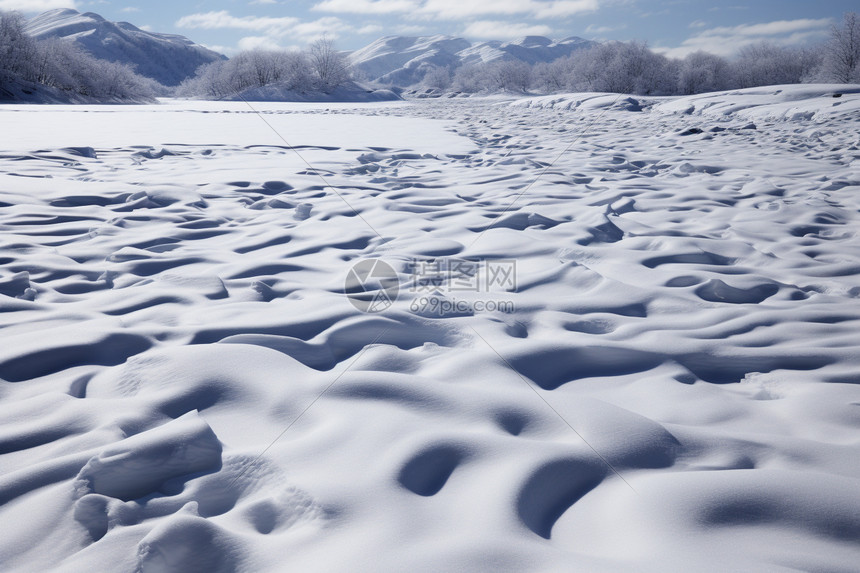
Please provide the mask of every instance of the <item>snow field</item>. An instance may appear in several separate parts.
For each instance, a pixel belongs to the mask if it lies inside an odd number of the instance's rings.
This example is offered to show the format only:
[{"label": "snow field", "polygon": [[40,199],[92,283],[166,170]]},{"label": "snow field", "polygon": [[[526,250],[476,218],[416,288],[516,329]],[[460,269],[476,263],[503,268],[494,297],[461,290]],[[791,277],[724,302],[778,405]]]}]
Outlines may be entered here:
[{"label": "snow field", "polygon": [[[354,105],[252,104],[229,103],[171,102],[162,106],[0,107],[0,123],[18,136],[0,143],[0,558],[4,570],[253,571],[601,571],[852,570],[860,558],[858,328],[860,305],[858,88],[834,99],[831,86],[777,86],[770,92],[750,91],[636,102],[594,94],[515,102],[486,100]],[[444,283],[431,295],[408,288],[413,260],[434,257],[516,262],[516,291],[463,293]],[[360,313],[342,288],[351,265],[370,257],[387,261],[401,277],[400,297],[382,314]],[[513,312],[415,313],[409,305],[426,295],[459,300],[511,299]]]}]

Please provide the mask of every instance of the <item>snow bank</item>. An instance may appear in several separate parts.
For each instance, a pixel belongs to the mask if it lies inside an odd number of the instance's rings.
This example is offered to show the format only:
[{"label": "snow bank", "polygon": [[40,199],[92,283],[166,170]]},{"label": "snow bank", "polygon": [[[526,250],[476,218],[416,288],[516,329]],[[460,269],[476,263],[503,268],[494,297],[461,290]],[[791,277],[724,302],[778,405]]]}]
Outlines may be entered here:
[{"label": "snow bank", "polygon": [[717,117],[733,116],[753,120],[820,120],[835,116],[860,114],[860,86],[852,85],[837,85],[803,84],[799,85],[771,86],[682,97],[655,105],[653,111]]},{"label": "snow bank", "polygon": [[587,111],[611,109],[622,111],[642,111],[643,107],[652,105],[658,98],[649,98],[610,93],[576,93],[534,97],[518,99],[509,105],[533,109],[549,109],[567,111],[575,110],[580,111]]},{"label": "snow bank", "polygon": [[365,87],[354,82],[345,85],[339,86],[328,93],[291,90],[281,86],[273,85],[247,90],[236,96],[227,99],[237,101],[243,100],[258,102],[346,102],[350,103],[396,101],[402,98],[391,90]]},{"label": "snow bank", "polygon": [[651,111],[657,113],[672,113],[708,117],[719,119],[734,118],[766,121],[819,120],[842,115],[851,115],[860,112],[860,86],[840,85],[801,84],[797,85],[771,86],[685,96],[650,97],[603,93],[581,93],[523,98],[511,103],[512,106],[534,109],[550,109],[568,111],[584,111],[609,109],[621,111]]}]

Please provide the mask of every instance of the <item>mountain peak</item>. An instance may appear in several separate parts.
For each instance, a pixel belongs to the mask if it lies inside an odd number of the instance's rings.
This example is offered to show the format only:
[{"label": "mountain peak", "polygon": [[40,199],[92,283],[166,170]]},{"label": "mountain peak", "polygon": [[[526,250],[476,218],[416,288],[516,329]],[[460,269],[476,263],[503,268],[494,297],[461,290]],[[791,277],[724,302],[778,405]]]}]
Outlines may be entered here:
[{"label": "mountain peak", "polygon": [[37,39],[57,38],[73,41],[96,58],[130,65],[137,73],[151,78],[167,86],[174,86],[193,74],[199,66],[223,58],[220,54],[195,44],[183,36],[151,33],[125,22],[117,23],[108,21],[100,15],[92,12],[81,13],[71,9],[54,9],[29,19],[25,31]]},{"label": "mountain peak", "polygon": [[512,45],[517,45],[525,47],[545,47],[554,43],[551,39],[541,36],[524,36],[508,43]]},{"label": "mountain peak", "polygon": [[350,54],[350,60],[358,71],[369,80],[388,85],[407,87],[419,83],[427,72],[435,66],[453,70],[465,64],[474,64],[499,60],[520,60],[528,63],[547,62],[570,55],[573,51],[589,47],[593,43],[576,37],[558,42],[542,36],[526,36],[509,42],[493,41],[473,43],[463,38],[443,35],[413,37],[399,36],[385,36]]},{"label": "mountain peak", "polygon": [[107,22],[107,20],[100,15],[93,12],[87,12],[81,14],[82,17],[87,18],[93,20],[97,22]]}]

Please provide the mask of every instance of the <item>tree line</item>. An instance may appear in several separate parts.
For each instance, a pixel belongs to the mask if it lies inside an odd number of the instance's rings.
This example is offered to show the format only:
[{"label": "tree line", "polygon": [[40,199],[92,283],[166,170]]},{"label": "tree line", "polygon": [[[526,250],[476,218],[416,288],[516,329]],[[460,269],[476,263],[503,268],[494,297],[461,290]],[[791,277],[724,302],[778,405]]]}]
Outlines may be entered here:
[{"label": "tree line", "polygon": [[832,26],[830,42],[820,46],[803,48],[783,47],[768,42],[743,47],[736,58],[729,59],[699,50],[683,59],[672,59],[655,52],[640,42],[612,42],[602,43],[548,63],[527,64],[521,61],[496,61],[459,67],[455,69],[428,66],[421,85],[427,88],[465,93],[528,92],[551,93],[594,91],[651,95],[683,95],[769,85],[821,82],[860,83],[860,17],[855,13],[848,13],[841,24]]},{"label": "tree line", "polygon": [[337,50],[330,39],[324,37],[312,43],[308,49],[303,51],[264,50],[260,49],[242,52],[228,60],[214,62],[202,66],[196,71],[195,76],[182,82],[175,93],[180,97],[198,97],[220,99],[232,97],[247,90],[274,85],[293,91],[303,93],[321,92],[329,93],[351,81],[351,71],[344,55]]},{"label": "tree line", "polygon": [[[548,63],[527,64],[521,61],[500,60],[450,69],[426,65],[421,85],[427,88],[468,93],[554,93],[592,91],[655,95],[691,94],[756,86],[812,82],[860,83],[860,16],[849,12],[841,23],[833,26],[828,44],[812,48],[793,48],[764,43],[744,47],[736,58],[730,60],[707,52],[695,52],[682,59],[671,59],[652,50],[642,42],[605,42]],[[12,97],[12,85],[21,88],[44,86],[61,94],[79,95],[96,100],[145,100],[169,93],[167,88],[124,65],[94,58],[75,44],[61,39],[35,40],[26,34],[23,17],[15,13],[0,12],[0,99]],[[232,97],[250,89],[276,85],[299,93],[320,92],[329,93],[351,81],[352,74],[345,57],[325,36],[303,51],[254,50],[242,52],[232,58],[203,65],[174,91],[177,96],[219,99]]]}]

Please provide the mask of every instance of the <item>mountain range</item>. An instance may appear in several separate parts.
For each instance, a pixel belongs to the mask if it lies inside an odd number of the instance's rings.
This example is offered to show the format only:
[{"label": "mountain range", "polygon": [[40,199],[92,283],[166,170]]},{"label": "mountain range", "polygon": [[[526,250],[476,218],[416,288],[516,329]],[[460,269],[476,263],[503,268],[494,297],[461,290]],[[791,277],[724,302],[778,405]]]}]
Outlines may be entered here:
[{"label": "mountain range", "polygon": [[98,58],[130,65],[141,75],[151,78],[166,86],[175,86],[194,73],[199,66],[224,58],[224,56],[197,44],[181,35],[165,34],[145,31],[127,22],[111,22],[92,12],[83,13],[70,9],[57,9],[40,14],[27,22],[26,32],[38,39],[59,38],[72,40],[92,55]]},{"label": "mountain range", "polygon": [[[389,86],[407,87],[420,82],[428,70],[435,66],[456,69],[460,66],[502,60],[519,60],[532,64],[551,61],[592,46],[594,42],[577,37],[557,41],[539,36],[529,36],[508,42],[490,41],[475,43],[460,37],[438,35],[418,37],[389,36],[378,39],[365,47],[346,55],[361,79]],[[98,58],[130,65],[140,74],[153,79],[166,86],[175,86],[194,73],[199,66],[225,57],[196,43],[183,36],[145,31],[127,22],[111,22],[92,12],[81,13],[72,9],[56,9],[41,14],[28,21],[26,31],[37,39],[60,38],[73,41],[92,55]]]},{"label": "mountain range", "polygon": [[575,51],[592,47],[594,42],[577,37],[556,41],[540,36],[529,36],[508,42],[492,41],[473,43],[463,38],[439,35],[419,37],[389,36],[381,38],[348,56],[351,63],[364,79],[388,85],[407,86],[418,83],[432,66],[446,67],[452,70],[460,66],[502,60],[519,60],[532,64],[552,61],[569,55]]}]

